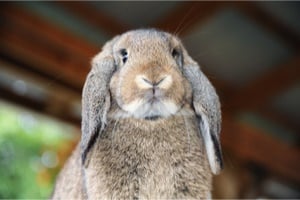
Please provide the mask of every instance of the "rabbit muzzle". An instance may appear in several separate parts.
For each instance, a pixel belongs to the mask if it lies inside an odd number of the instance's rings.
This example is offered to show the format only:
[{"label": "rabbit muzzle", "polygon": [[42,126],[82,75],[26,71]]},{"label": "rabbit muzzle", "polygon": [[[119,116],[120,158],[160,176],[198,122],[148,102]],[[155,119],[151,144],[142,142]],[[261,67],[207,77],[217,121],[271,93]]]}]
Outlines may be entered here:
[{"label": "rabbit muzzle", "polygon": [[171,115],[176,113],[179,108],[172,100],[167,98],[168,90],[172,84],[172,75],[166,75],[162,77],[157,78],[157,80],[148,77],[144,75],[137,75],[135,79],[136,86],[138,91],[139,95],[137,95],[136,99],[127,104],[123,104],[122,108],[133,115],[134,117],[138,118],[151,119],[151,120],[160,118],[161,117],[167,117]]},{"label": "rabbit muzzle", "polygon": [[116,100],[121,109],[125,111],[130,116],[141,119],[152,119],[165,118],[175,114],[182,106],[185,92],[181,80],[180,81],[181,76],[178,72],[172,69],[173,67],[150,63],[145,64],[135,64],[134,67],[130,67],[122,69],[112,79],[114,83],[110,85],[116,85],[119,87],[111,89],[115,95]]}]

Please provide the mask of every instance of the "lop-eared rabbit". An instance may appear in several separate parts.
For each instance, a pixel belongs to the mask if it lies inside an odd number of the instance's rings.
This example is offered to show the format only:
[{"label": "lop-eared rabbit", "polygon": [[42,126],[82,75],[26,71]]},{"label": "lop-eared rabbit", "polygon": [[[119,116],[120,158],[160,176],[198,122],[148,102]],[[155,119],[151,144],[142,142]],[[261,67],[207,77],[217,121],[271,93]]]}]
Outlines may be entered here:
[{"label": "lop-eared rabbit", "polygon": [[52,198],[57,199],[206,199],[211,197],[212,183],[212,176],[219,173],[222,168],[222,156],[220,146],[220,137],[221,115],[219,99],[214,88],[201,70],[199,66],[189,55],[179,39],[172,34],[152,29],[143,29],[130,31],[118,36],[107,42],[100,53],[92,59],[92,68],[88,75],[83,89],[82,100],[82,135],[80,143],[71,156],[58,176]]}]

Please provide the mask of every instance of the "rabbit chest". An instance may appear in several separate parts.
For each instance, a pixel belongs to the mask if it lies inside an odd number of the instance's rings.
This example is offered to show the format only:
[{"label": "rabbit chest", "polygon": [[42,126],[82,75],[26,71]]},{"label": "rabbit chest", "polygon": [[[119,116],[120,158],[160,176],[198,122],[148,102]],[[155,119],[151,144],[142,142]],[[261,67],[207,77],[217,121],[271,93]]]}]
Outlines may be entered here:
[{"label": "rabbit chest", "polygon": [[87,166],[84,171],[86,187],[86,192],[89,198],[94,199],[98,198],[111,199],[152,199],[195,198],[200,199],[209,197],[211,188],[212,177],[206,155],[204,146],[194,116],[173,116],[165,119],[149,120],[145,120],[129,118],[116,120],[110,119],[105,130],[98,138],[90,153],[90,158]]}]

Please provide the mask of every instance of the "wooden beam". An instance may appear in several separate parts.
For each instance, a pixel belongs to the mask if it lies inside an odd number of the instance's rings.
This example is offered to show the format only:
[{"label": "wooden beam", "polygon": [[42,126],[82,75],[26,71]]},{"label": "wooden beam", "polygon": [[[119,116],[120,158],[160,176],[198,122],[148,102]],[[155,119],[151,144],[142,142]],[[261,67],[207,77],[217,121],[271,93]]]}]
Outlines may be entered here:
[{"label": "wooden beam", "polygon": [[50,73],[46,71],[41,70],[37,67],[33,66],[29,63],[26,63],[26,61],[20,60],[17,56],[10,54],[2,49],[0,47],[0,60],[1,60],[14,66],[16,66],[16,67],[18,71],[23,69],[30,73],[32,73],[36,75],[44,78],[48,80],[49,80],[48,83],[50,85],[55,84],[62,85],[67,88],[68,88],[68,90],[78,93],[81,93],[81,87],[79,88],[73,84],[71,84],[63,79],[59,76],[54,76]]},{"label": "wooden beam", "polygon": [[237,123],[231,116],[225,115],[223,124],[222,133],[222,144],[224,149],[229,150],[233,154],[239,159],[247,163],[254,162],[262,166],[266,169],[271,173],[282,178],[295,182],[299,184],[300,182],[300,172],[299,174],[300,164],[299,160],[300,156],[300,151],[299,147],[295,146],[291,146],[280,141],[272,137],[267,133],[262,130],[241,122]]},{"label": "wooden beam", "polygon": [[[261,7],[257,5],[259,3],[255,2],[236,2],[232,4],[232,5],[241,11],[246,15],[256,22],[260,26],[276,36],[288,45],[290,48],[299,52],[300,46],[300,38],[298,34],[298,33],[293,30],[287,25],[277,19],[269,13],[267,12]],[[271,3],[273,2],[268,2]]]},{"label": "wooden beam", "polygon": [[272,123],[277,124],[283,127],[284,129],[289,130],[299,137],[300,135],[300,124],[295,122],[296,120],[294,122],[290,119],[284,115],[279,113],[273,109],[272,108],[268,108],[265,106],[261,107],[263,108],[259,108],[257,112],[264,117],[265,117],[271,121]]},{"label": "wooden beam", "polygon": [[19,95],[15,93],[11,90],[0,85],[0,98],[4,100],[18,104],[36,111],[41,110],[46,106],[45,102],[43,102],[37,101],[29,97],[21,95]]},{"label": "wooden beam", "polygon": [[29,65],[36,68],[41,71],[45,71],[54,77],[58,77],[81,89],[85,80],[86,75],[89,70],[88,66],[80,66],[75,62],[71,59],[58,58],[50,51],[44,46],[39,44],[32,38],[24,36],[21,31],[17,31],[11,30],[5,26],[0,27],[1,35],[0,52],[4,52],[13,56],[17,59],[23,60],[25,63],[29,63]]},{"label": "wooden beam", "polygon": [[13,23],[17,26],[21,26],[21,28],[31,32],[36,37],[40,39],[47,40],[51,43],[53,43],[59,47],[59,48],[64,49],[69,52],[73,55],[81,56],[86,58],[90,58],[96,54],[100,49],[100,48],[79,37],[74,36],[74,34],[65,31],[48,21],[44,20],[37,15],[27,11],[19,6],[13,4],[9,4],[2,8],[0,14],[2,19],[5,24],[9,23]]},{"label": "wooden beam", "polygon": [[23,106],[27,107],[35,111],[61,119],[70,123],[77,123],[80,121],[80,117],[73,112],[72,102],[76,101],[80,101],[81,97],[80,93],[71,90],[63,85],[58,84],[33,73],[31,73],[24,69],[19,66],[15,66],[0,59],[0,70],[4,73],[11,74],[17,77],[16,81],[17,80],[21,80],[27,83],[35,85],[45,90],[43,98],[36,98],[29,96],[25,94],[19,94],[15,92],[9,87],[5,87],[0,84],[0,98],[13,103]]},{"label": "wooden beam", "polygon": [[191,28],[197,24],[199,24],[207,19],[212,16],[219,10],[226,7],[229,8],[235,8],[239,10],[262,27],[266,29],[283,41],[291,48],[295,50],[299,51],[300,45],[300,39],[297,33],[285,24],[284,24],[258,6],[256,2],[184,2],[162,20],[153,26],[180,35],[187,33]]},{"label": "wooden beam", "polygon": [[64,32],[58,27],[13,4],[9,4],[1,9],[0,16],[2,19],[0,46],[1,57],[9,58],[9,60],[14,60],[18,63],[23,63],[41,74],[50,76],[55,80],[66,83],[80,92],[86,76],[90,68],[89,63],[92,56],[94,55],[100,50],[87,42],[74,36],[70,33]]},{"label": "wooden beam", "polygon": [[48,105],[47,106],[46,102],[41,102],[34,99],[30,98],[29,97],[17,94],[8,89],[3,87],[0,84],[0,99],[14,103],[23,107],[25,107],[37,112],[51,116],[62,120],[66,122],[71,123],[75,125],[80,126],[80,122],[81,120],[73,116],[68,115],[68,113],[61,113],[51,112],[51,110],[47,109]]},{"label": "wooden beam", "polygon": [[197,24],[199,24],[215,14],[216,10],[217,11],[227,3],[221,2],[209,2],[187,1],[189,2],[184,2],[173,11],[171,12],[156,24],[153,24],[153,26],[158,28],[181,36],[185,34],[193,27]]},{"label": "wooden beam", "polygon": [[116,35],[120,34],[130,29],[130,27],[126,27],[129,25],[124,25],[124,23],[117,20],[113,17],[112,16],[108,16],[102,12],[93,8],[92,5],[89,5],[85,2],[73,2],[61,1],[59,2],[54,2],[56,3],[60,6],[61,6],[66,10],[70,11],[71,12],[75,15],[80,17],[82,19],[94,26],[100,28],[106,32],[113,36]]},{"label": "wooden beam", "polygon": [[[86,48],[82,48],[84,41],[81,41],[80,46],[73,46],[77,42],[69,35],[57,34],[59,29],[57,27],[50,24],[46,21],[41,20],[38,16],[34,16],[24,10],[13,7],[7,7],[9,8],[0,13],[1,18],[5,21],[2,28],[7,31],[11,31],[15,33],[19,33],[24,39],[27,39],[44,47],[44,51],[49,51],[57,59],[67,59],[76,61],[80,65],[86,64],[87,59],[88,61],[92,55],[91,52],[95,53],[97,52],[96,48],[91,45],[87,43],[85,44]],[[65,40],[66,37],[69,38],[69,41]]]},{"label": "wooden beam", "polygon": [[225,106],[236,111],[244,109],[252,110],[256,110],[263,106],[267,105],[271,101],[273,97],[281,92],[286,89],[293,84],[299,82],[300,72],[299,68],[300,64],[300,55],[297,55],[287,62],[277,67],[272,71],[259,78],[249,85],[243,88],[236,92],[236,94],[226,100]]},{"label": "wooden beam", "polygon": [[6,73],[15,76],[20,79],[42,88],[46,91],[48,98],[49,102],[53,99],[61,99],[65,101],[76,100],[80,101],[81,99],[81,91],[75,91],[71,89],[63,84],[58,83],[50,78],[50,79],[37,73],[31,72],[22,66],[17,66],[11,63],[4,60],[0,59],[0,70],[4,73]]}]

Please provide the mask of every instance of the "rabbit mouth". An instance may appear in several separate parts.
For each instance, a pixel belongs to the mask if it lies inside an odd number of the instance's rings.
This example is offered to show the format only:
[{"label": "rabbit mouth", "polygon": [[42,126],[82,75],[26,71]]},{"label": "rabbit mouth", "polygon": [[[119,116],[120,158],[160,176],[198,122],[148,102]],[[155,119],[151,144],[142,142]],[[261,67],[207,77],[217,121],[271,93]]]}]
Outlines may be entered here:
[{"label": "rabbit mouth", "polygon": [[157,120],[161,118],[161,116],[148,116],[150,117],[146,117],[143,119],[153,121]]},{"label": "rabbit mouth", "polygon": [[157,103],[160,103],[161,100],[155,96],[151,97],[147,102],[148,103],[151,105],[153,105]]},{"label": "rabbit mouth", "polygon": [[156,120],[160,118],[166,118],[173,115],[179,111],[180,107],[176,103],[171,100],[162,100],[158,98],[154,97],[152,98],[147,100],[143,99],[134,100],[134,101],[128,104],[122,106],[122,109],[126,111],[129,115],[135,118],[150,120]]}]

